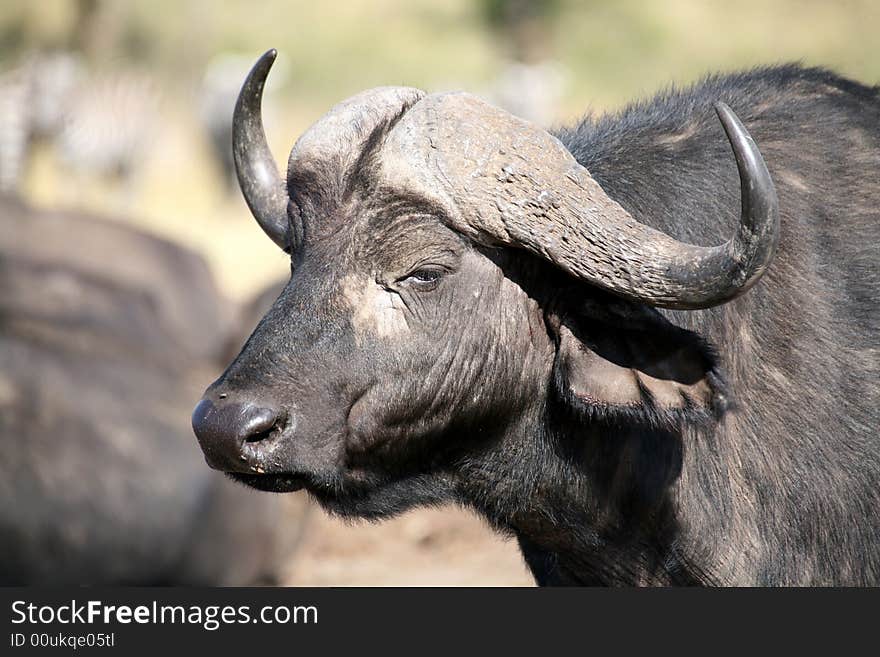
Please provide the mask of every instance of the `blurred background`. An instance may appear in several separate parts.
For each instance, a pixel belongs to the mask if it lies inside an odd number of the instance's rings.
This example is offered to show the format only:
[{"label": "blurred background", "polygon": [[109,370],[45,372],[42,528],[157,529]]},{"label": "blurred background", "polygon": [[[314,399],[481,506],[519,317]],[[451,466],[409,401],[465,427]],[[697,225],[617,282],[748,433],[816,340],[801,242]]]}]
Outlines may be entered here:
[{"label": "blurred background", "polygon": [[[280,56],[269,78],[263,111],[269,139],[280,164],[298,135],[338,101],[373,85],[410,85],[430,90],[467,89],[546,127],[614,109],[671,85],[688,84],[707,73],[794,60],[828,67],[870,85],[880,82],[880,3],[875,0],[675,0],[652,2],[629,0],[353,0],[337,2],[210,0],[5,0],[0,6],[0,195],[0,245],[6,244],[6,264],[24,256],[58,267],[90,296],[95,275],[118,281],[125,268],[108,263],[122,250],[80,226],[96,220],[163,238],[205,264],[211,292],[193,292],[193,299],[216,295],[216,353],[189,346],[186,374],[198,382],[180,392],[180,407],[186,409],[239,346],[272,295],[254,301],[264,289],[285,278],[288,260],[256,227],[238,193],[231,168],[231,113],[242,78],[258,55],[273,46]],[[381,525],[350,527],[316,512],[303,499],[275,512],[297,530],[275,562],[272,582],[288,584],[530,584],[514,544],[493,535],[478,519],[456,509],[420,511]],[[17,268],[3,288],[7,314],[33,312],[30,292],[58,282]],[[170,291],[156,284],[145,264],[142,280],[126,279],[126,284],[155,296],[147,309],[172,328],[181,315],[169,301],[169,317],[158,317]],[[0,410],[11,416],[22,384],[9,358],[0,381]],[[130,331],[119,324],[118,305],[89,315],[91,336]],[[35,425],[33,408],[0,426],[0,441]],[[21,545],[20,517],[8,514],[0,525],[0,543]],[[39,467],[20,468],[19,484],[0,489],[9,499],[23,494]],[[47,225],[62,246],[51,251],[34,231]],[[194,446],[186,410],[174,429]],[[87,528],[78,539],[81,553],[93,549]],[[57,306],[39,321],[58,324]],[[54,536],[56,555],[63,555],[65,537]],[[49,384],[39,377],[28,384],[43,392]],[[46,543],[39,532],[28,526],[29,540]],[[33,349],[32,333],[13,338]],[[50,508],[53,500],[49,484],[41,489]],[[144,442],[158,429],[143,426]],[[194,307],[179,289],[181,307]],[[139,339],[128,360],[145,348]],[[127,403],[110,395],[105,404]]]}]

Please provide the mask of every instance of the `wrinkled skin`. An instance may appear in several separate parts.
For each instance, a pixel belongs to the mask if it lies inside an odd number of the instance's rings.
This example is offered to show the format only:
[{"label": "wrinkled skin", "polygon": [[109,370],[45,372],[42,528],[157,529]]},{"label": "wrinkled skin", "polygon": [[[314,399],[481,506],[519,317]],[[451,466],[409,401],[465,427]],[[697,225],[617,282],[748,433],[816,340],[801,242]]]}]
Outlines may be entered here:
[{"label": "wrinkled skin", "polygon": [[[388,513],[385,487],[395,488],[395,479],[424,475],[429,464],[419,463],[421,452],[453,446],[459,436],[498,436],[513,417],[533,409],[547,383],[554,352],[538,306],[503,270],[504,252],[484,254],[431,216],[412,214],[401,206],[399,215],[389,218],[383,206],[351,221],[343,207],[337,211],[343,225],[304,231],[307,237],[296,249],[291,279],[238,358],[211,390],[211,394],[252,395],[288,410],[285,430],[264,467],[268,476],[247,480],[258,487],[283,490],[306,482],[319,499],[342,513],[377,515]],[[296,373],[321,370],[322,377],[304,379]],[[388,472],[386,464],[403,460],[400,472]],[[350,202],[362,212],[371,199]],[[294,474],[292,485],[286,477],[271,477],[273,473]],[[325,271],[329,259],[334,263],[332,274]],[[263,382],[255,392],[253,381]],[[484,386],[487,379],[499,385]]]},{"label": "wrinkled skin", "polygon": [[[640,221],[693,244],[713,244],[737,222],[739,192],[734,165],[710,118],[711,103],[720,98],[739,110],[763,151],[779,192],[782,228],[778,258],[754,290],[726,306],[691,312],[660,311],[610,296],[519,250],[481,246],[447,227],[437,207],[370,179],[364,157],[345,165],[290,159],[292,277],[283,292],[224,375],[210,387],[193,420],[197,423],[229,402],[272,408],[280,414],[270,431],[244,442],[239,459],[199,435],[209,464],[254,487],[281,492],[305,487],[327,510],[353,517],[387,516],[419,504],[458,503],[474,508],[499,530],[515,535],[539,584],[866,584],[879,582],[880,447],[876,435],[878,365],[868,344],[879,328],[876,303],[867,303],[871,286],[880,283],[877,259],[863,245],[876,244],[880,190],[862,166],[880,147],[876,130],[877,92],[822,72],[789,67],[718,79],[560,134],[562,141],[608,193]],[[823,147],[848,130],[852,147],[845,156]],[[793,136],[789,127],[792,113],[812,129]],[[844,260],[860,274],[837,272]],[[305,168],[325,175],[306,179]]]}]

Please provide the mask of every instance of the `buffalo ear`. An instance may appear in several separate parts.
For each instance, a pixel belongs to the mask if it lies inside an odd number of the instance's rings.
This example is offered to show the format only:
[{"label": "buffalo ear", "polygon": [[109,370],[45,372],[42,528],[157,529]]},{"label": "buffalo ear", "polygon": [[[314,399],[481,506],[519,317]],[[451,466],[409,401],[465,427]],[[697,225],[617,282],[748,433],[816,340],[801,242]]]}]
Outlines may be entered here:
[{"label": "buffalo ear", "polygon": [[716,360],[712,350],[698,335],[675,326],[653,309],[609,297],[598,301],[590,301],[575,314],[555,318],[549,323],[556,331],[557,348],[554,370],[554,386],[563,399],[590,418],[598,420],[636,422],[669,428],[690,421],[704,421],[723,412],[726,402],[723,381],[716,368]]}]

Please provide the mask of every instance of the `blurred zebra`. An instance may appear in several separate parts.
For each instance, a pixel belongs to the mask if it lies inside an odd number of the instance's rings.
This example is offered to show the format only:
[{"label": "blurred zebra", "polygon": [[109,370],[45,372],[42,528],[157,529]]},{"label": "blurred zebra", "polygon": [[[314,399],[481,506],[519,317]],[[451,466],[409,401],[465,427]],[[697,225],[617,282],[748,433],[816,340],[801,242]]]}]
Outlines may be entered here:
[{"label": "blurred zebra", "polygon": [[19,68],[0,74],[0,194],[17,191],[25,161],[30,128],[30,114],[26,111],[31,94],[29,78]]},{"label": "blurred zebra", "polygon": [[130,180],[133,173],[143,162],[155,137],[158,126],[159,95],[153,81],[144,75],[128,72],[121,72],[88,78],[68,98],[54,142],[61,162],[73,172]]},{"label": "blurred zebra", "polygon": [[135,72],[115,72],[89,76],[79,59],[68,53],[32,56],[17,68],[4,74],[0,82],[0,192],[19,192],[28,157],[35,142],[45,140],[54,148],[59,164],[73,177],[116,178],[128,186],[137,167],[144,161],[158,126],[159,95],[153,81],[146,76]]}]

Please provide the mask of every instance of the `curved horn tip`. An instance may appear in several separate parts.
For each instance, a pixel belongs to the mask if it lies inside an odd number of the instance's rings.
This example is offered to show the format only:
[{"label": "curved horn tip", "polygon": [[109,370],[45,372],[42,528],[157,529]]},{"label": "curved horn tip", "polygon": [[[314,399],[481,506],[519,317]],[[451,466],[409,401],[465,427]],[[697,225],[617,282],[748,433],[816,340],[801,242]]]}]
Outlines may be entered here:
[{"label": "curved horn tip", "polygon": [[733,151],[740,177],[741,199],[741,212],[740,229],[730,243],[736,252],[736,259],[743,264],[740,274],[742,281],[737,290],[731,290],[730,299],[738,296],[750,288],[763,274],[774,256],[779,237],[779,222],[778,199],[772,179],[763,157],[756,143],[735,113],[724,102],[716,102],[715,108]]},{"label": "curved horn tip", "polygon": [[765,162],[757,144],[739,118],[727,104],[719,101],[715,103],[714,108],[731,145],[741,177],[741,182],[750,182],[748,186],[743,188],[744,193],[753,187],[751,196],[764,195],[766,201],[776,205],[775,189]]},{"label": "curved horn tip", "polygon": [[260,83],[264,83],[267,75],[277,57],[277,50],[273,48],[263,53],[257,60],[248,74],[246,82],[251,82],[253,79]]},{"label": "curved horn tip", "polygon": [[277,49],[271,48],[260,56],[258,60],[258,64],[265,64],[271,66],[274,62],[277,57]]},{"label": "curved horn tip", "polygon": [[746,141],[751,142],[750,149],[755,147],[754,141],[738,117],[727,104],[719,101],[714,104],[715,111],[729,140],[734,146],[742,144]]},{"label": "curved horn tip", "polygon": [[270,49],[259,58],[246,77],[233,112],[233,156],[240,187],[251,212],[261,227],[278,246],[287,249],[287,195],[286,184],[279,174],[267,142],[261,119],[262,96],[266,78],[277,54],[276,49]]},{"label": "curved horn tip", "polygon": [[713,106],[717,114],[722,123],[729,121],[730,117],[736,118],[735,115],[729,106],[725,103],[721,101],[716,101]]}]

